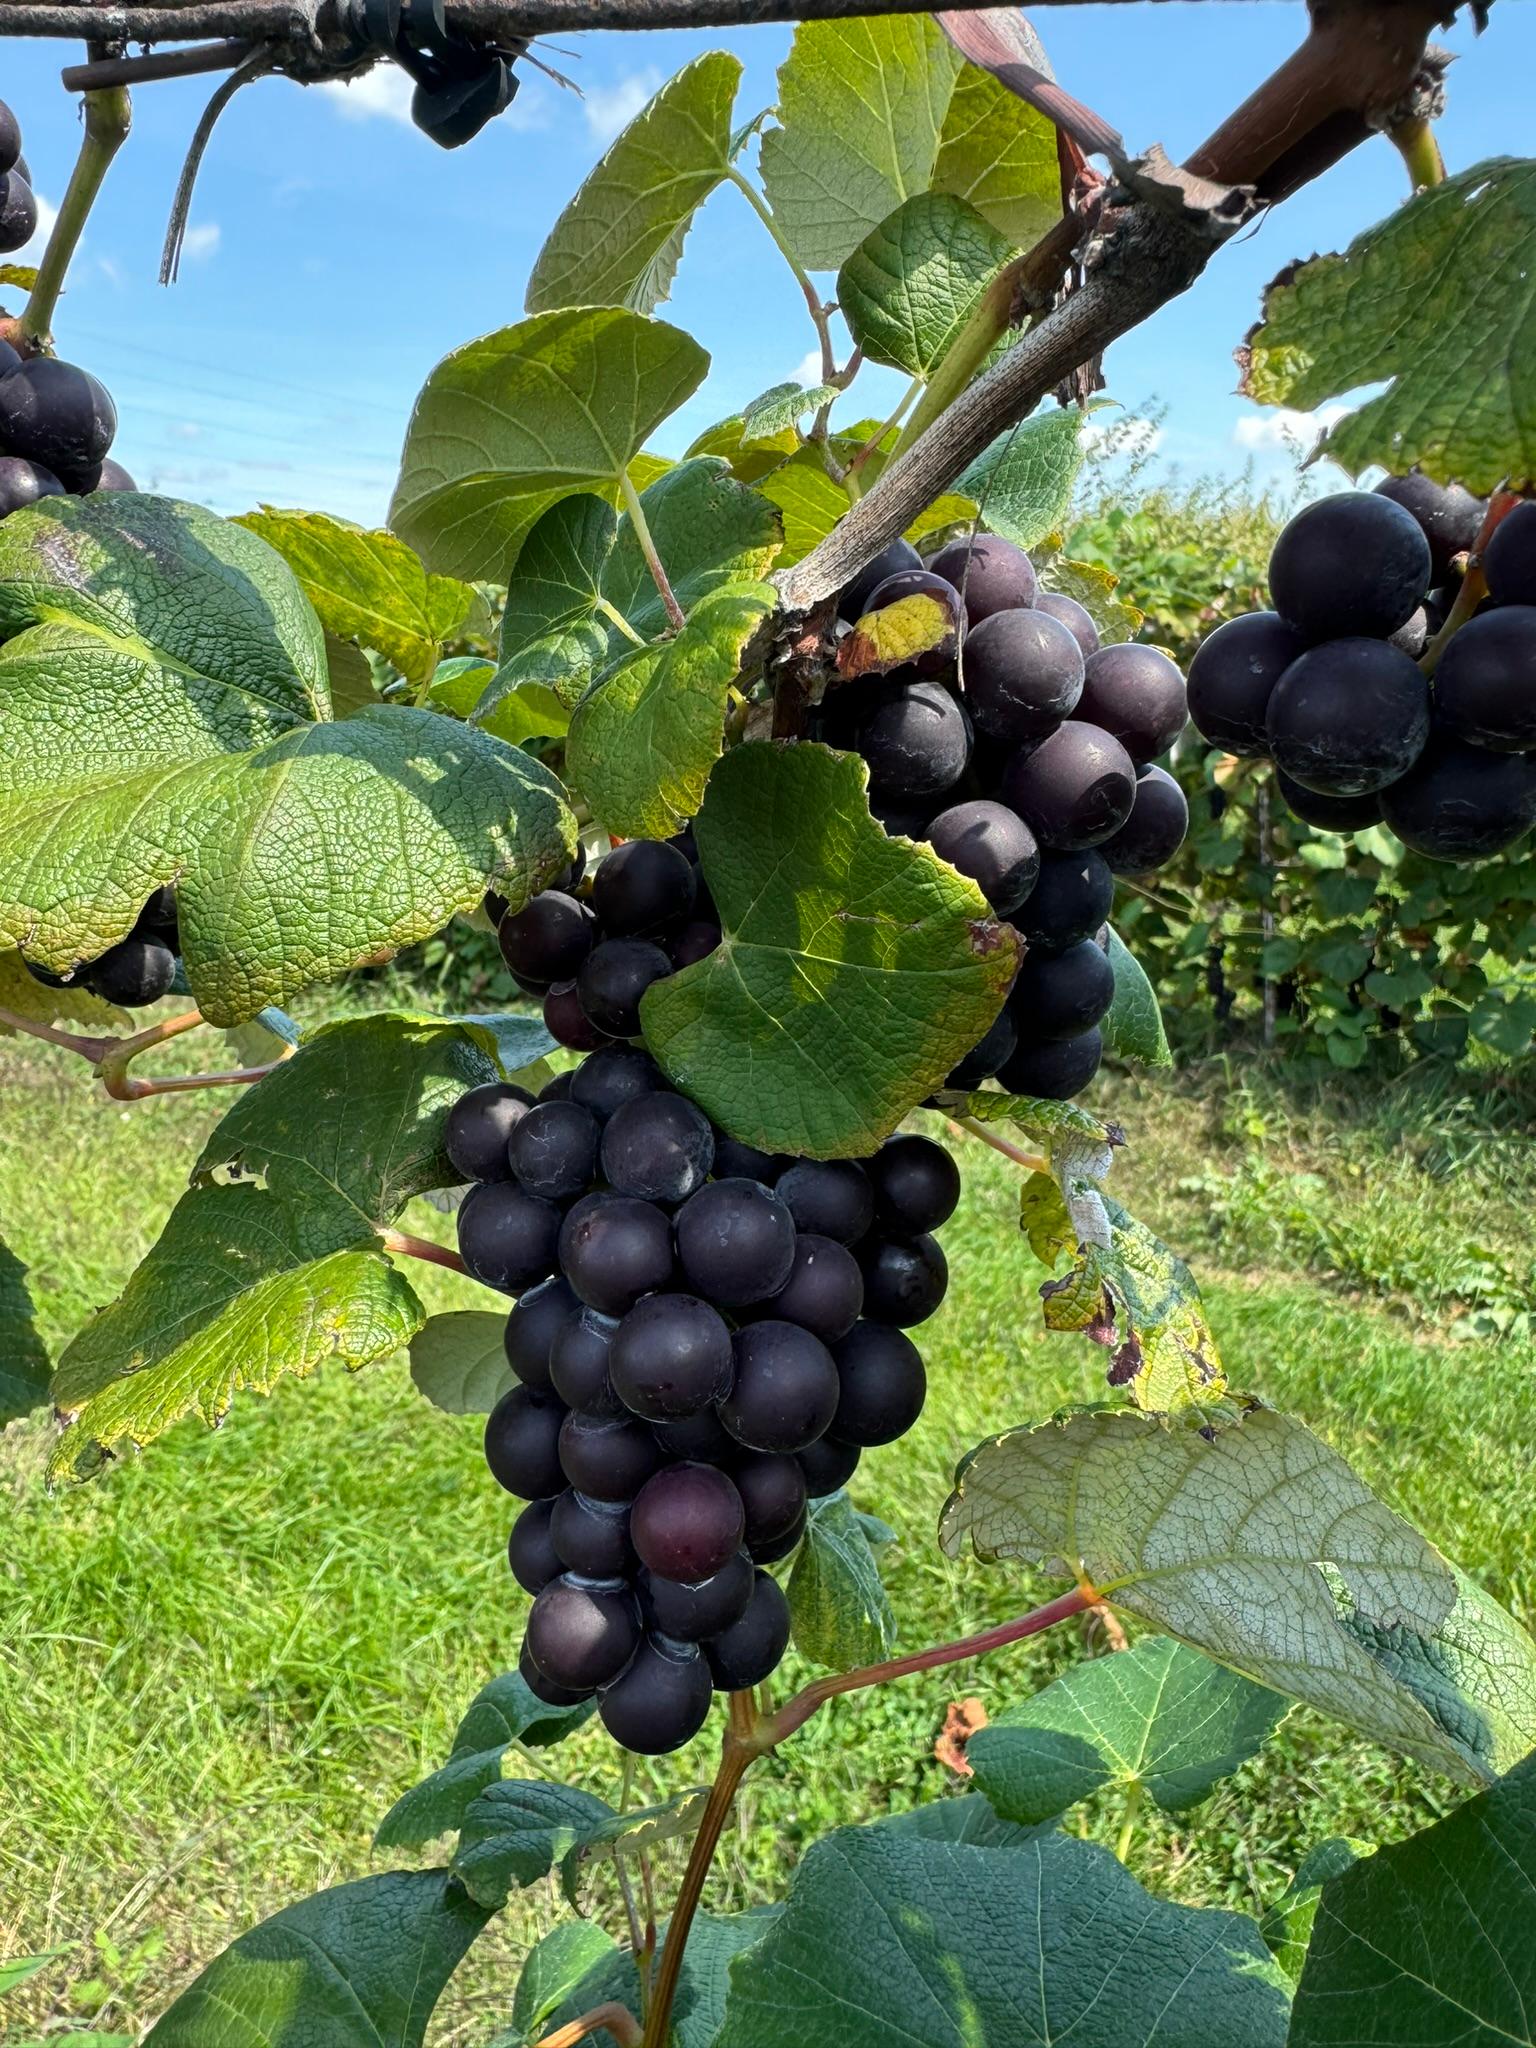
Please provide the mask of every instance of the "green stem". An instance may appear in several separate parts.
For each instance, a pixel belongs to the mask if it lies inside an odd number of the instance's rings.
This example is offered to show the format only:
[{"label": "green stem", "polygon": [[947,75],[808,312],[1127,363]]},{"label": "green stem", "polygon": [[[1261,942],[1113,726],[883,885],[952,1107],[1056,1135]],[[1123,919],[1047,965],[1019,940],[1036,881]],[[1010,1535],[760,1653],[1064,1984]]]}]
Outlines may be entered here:
[{"label": "green stem", "polygon": [[599,596],[595,601],[595,609],[619,632],[637,646],[647,645],[644,638],[613,604],[606,598]]},{"label": "green stem", "polygon": [[659,592],[670,623],[679,630],[686,624],[686,616],[672,589],[645,517],[638,492],[626,470],[620,481],[625,504],[644,558]]},{"label": "green stem", "polygon": [[936,369],[892,452],[892,460],[904,453],[975,378],[993,347],[1011,325],[1016,288],[1016,264],[1010,264],[992,281]]},{"label": "green stem", "polygon": [[894,410],[855,454],[848,465],[848,477],[853,477],[894,428],[898,426],[924,389],[924,381],[920,376],[914,378]]},{"label": "green stem", "polygon": [[1399,123],[1387,131],[1391,140],[1399,151],[1415,191],[1431,188],[1445,182],[1446,167],[1431,123],[1426,119],[1415,117]]},{"label": "green stem", "polygon": [[822,361],[822,382],[832,383],[837,374],[828,310],[824,305],[813,281],[789,245],[771,211],[750,181],[734,165],[727,174],[729,179],[745,197],[783,256],[803,293],[820,342]]},{"label": "green stem", "polygon": [[1134,1779],[1127,1789],[1121,1826],[1116,1842],[1115,1853],[1118,1860],[1123,1864],[1127,1863],[1144,1799],[1144,1787],[1141,1779]]},{"label": "green stem", "polygon": [[999,1152],[1025,1170],[1031,1172],[1049,1172],[1049,1162],[1044,1156],[1028,1152],[999,1135],[984,1122],[968,1116],[949,1119],[952,1127],[980,1140]]},{"label": "green stem", "polygon": [[26,305],[17,326],[38,350],[49,345],[54,312],[72,257],[113,158],[129,133],[132,107],[127,89],[119,87],[90,92],[84,95],[84,134],[80,150]]}]

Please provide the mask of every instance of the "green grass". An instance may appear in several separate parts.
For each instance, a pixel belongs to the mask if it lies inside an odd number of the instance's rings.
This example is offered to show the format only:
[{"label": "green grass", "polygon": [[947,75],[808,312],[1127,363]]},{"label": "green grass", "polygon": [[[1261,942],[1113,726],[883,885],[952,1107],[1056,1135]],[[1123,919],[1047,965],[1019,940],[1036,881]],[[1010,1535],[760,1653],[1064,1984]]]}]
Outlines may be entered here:
[{"label": "green grass", "polygon": [[[243,1395],[219,1432],[186,1424],[94,1485],[50,1498],[41,1486],[49,1425],[19,1423],[0,1442],[7,1539],[0,1568],[0,1955],[67,1946],[71,1952],[5,2005],[4,2020],[29,2029],[91,2017],[123,2033],[140,2027],[232,1935],[298,1894],[376,1868],[369,1832],[399,1792],[442,1759],[458,1714],[481,1682],[515,1658],[523,1607],[501,1560],[509,1507],[483,1476],[475,1424],[428,1409],[398,1365],[283,1386],[269,1403]],[[1233,1380],[1301,1417],[1353,1460],[1363,1477],[1528,1619],[1536,1605],[1527,1475],[1536,1461],[1535,1349],[1521,1336],[1450,1341],[1466,1299],[1434,1281],[1445,1240],[1479,1241],[1510,1262],[1527,1242],[1532,1179],[1514,1113],[1477,1122],[1459,1089],[1424,1098],[1287,1092],[1276,1073],[1210,1065],[1171,1083],[1113,1082],[1105,1099],[1133,1139],[1114,1176],[1122,1198],[1196,1263]],[[910,1439],[868,1457],[853,1491],[903,1535],[888,1572],[904,1645],[961,1633],[1029,1605],[1040,1589],[1013,1571],[942,1559],[932,1532],[955,1459],[982,1435],[1101,1391],[1102,1354],[1077,1339],[1042,1335],[1035,1268],[1014,1229],[1011,1169],[984,1147],[966,1146],[966,1207],[945,1236],[955,1275],[949,1303],[924,1335],[934,1395]],[[100,1100],[62,1055],[0,1043],[0,1230],[28,1263],[49,1340],[56,1345],[119,1286],[182,1187],[193,1150],[222,1105],[213,1097],[162,1098],[129,1109]],[[1327,1833],[1400,1837],[1457,1801],[1454,1787],[1298,1710],[1267,1749],[1192,1815],[1142,1823],[1131,1860],[1144,1882],[1177,1899],[1252,1907],[1281,1888],[1307,1846]],[[931,1748],[948,1699],[973,1694],[994,1712],[1083,1653],[1081,1635],[1063,1630],[978,1665],[836,1703],[749,1781],[742,1827],[728,1838],[715,1896],[724,1905],[776,1894],[795,1855],[824,1828],[936,1796],[948,1781]],[[434,2039],[480,2041],[505,2013],[516,1956],[557,1910],[542,1889],[516,1902],[449,1991]],[[583,1732],[560,1765],[612,1797],[619,1766],[599,1735]],[[1266,1175],[1307,1179],[1321,1234],[1249,1193]],[[708,1773],[709,1744],[640,1771],[639,1792],[672,1790]],[[473,1302],[479,1292],[448,1273],[412,1268],[433,1308]],[[1072,1823],[1113,1841],[1121,1816],[1110,1801]],[[444,1235],[444,1218],[418,1204],[407,1227]],[[676,1880],[675,1854],[662,1853],[662,1897]]]}]

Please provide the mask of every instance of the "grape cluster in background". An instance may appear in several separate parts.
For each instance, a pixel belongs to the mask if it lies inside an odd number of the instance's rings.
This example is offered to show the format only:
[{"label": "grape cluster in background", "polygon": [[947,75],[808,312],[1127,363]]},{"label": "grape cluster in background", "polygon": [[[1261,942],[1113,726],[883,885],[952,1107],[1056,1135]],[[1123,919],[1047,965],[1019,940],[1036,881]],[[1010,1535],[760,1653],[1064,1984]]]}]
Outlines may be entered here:
[{"label": "grape cluster in background", "polygon": [[533,1597],[519,1669],[534,1692],[553,1705],[596,1698],[603,1725],[628,1750],[655,1755],[681,1746],[704,1724],[713,1691],[750,1689],[776,1669],[789,1640],[789,1606],[771,1570],[800,1543],[810,1502],[845,1485],[866,1448],[896,1440],[917,1421],[927,1390],[922,1357],[907,1331],[934,1313],[947,1291],[947,1262],[933,1234],[957,1206],[960,1174],[946,1150],[919,1135],[897,1135],[867,1161],[790,1159],[735,1141],[670,1084],[638,1038],[642,989],[719,940],[684,842],[632,841],[612,850],[587,884],[577,871],[499,923],[502,952],[565,1043],[593,1049],[535,1096],[510,1082],[470,1090],[450,1111],[445,1142],[454,1169],[474,1184],[458,1209],[459,1250],[473,1277],[518,1299],[506,1326],[506,1356],[519,1383],[487,1420],[486,1459],[498,1483],[528,1503],[510,1532],[512,1574]]},{"label": "grape cluster in background", "polygon": [[1170,658],[1150,645],[1102,645],[1088,611],[1070,596],[1043,590],[1027,552],[1000,536],[983,534],[955,541],[924,560],[908,542],[896,541],[843,590],[838,611],[844,631],[912,596],[933,596],[951,610],[956,627],[941,647],[878,679],[830,680],[813,724],[813,737],[859,753],[869,766],[871,810],[889,833],[923,841],[978,885],[996,914],[1017,930],[1026,947],[1018,978],[995,1024],[950,1075],[947,1086],[971,1091],[993,1077],[1010,1093],[1058,1101],[1076,1095],[1095,1077],[1104,1051],[1100,1027],[1116,993],[1106,930],[1118,878],[1147,876],[1173,857],[1188,830],[1188,808],[1177,782],[1158,762],[1185,727],[1185,679]]},{"label": "grape cluster in background", "polygon": [[1296,818],[1320,830],[1346,833],[1384,824],[1407,848],[1450,863],[1482,860],[1506,850],[1536,822],[1536,504],[1519,503],[1497,524],[1481,555],[1487,593],[1441,644],[1431,644],[1447,623],[1488,513],[1488,502],[1414,473],[1385,480],[1375,491],[1341,493],[1312,502],[1293,518],[1276,539],[1268,569],[1273,610],[1231,619],[1200,646],[1189,671],[1189,710],[1202,737],[1230,754],[1272,759],[1280,795]]}]

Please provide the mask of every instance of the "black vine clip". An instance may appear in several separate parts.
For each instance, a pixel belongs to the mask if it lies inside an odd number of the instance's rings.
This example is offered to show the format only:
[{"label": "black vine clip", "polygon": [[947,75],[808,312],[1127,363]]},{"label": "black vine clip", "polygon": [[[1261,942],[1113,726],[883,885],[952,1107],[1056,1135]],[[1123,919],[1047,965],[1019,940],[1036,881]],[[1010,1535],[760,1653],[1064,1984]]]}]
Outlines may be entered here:
[{"label": "black vine clip", "polygon": [[468,142],[509,105],[519,85],[512,64],[526,47],[520,42],[501,45],[455,33],[447,25],[442,0],[345,0],[341,22],[359,50],[374,49],[401,65],[416,82],[411,115],[418,128],[442,147],[453,148]]}]

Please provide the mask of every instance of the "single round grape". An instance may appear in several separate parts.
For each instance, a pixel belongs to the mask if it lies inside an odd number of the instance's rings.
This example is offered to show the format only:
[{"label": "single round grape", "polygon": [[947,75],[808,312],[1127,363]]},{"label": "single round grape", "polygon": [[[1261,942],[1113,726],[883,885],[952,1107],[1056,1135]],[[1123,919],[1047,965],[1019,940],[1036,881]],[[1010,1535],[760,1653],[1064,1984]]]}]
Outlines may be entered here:
[{"label": "single round grape", "polygon": [[[0,379],[0,443],[7,451],[38,463],[53,472],[68,489],[76,487],[89,472],[93,476],[109,450],[118,423],[111,395],[93,375],[78,367],[48,355],[29,358]],[[31,192],[13,171],[3,184],[31,204]],[[7,214],[7,195],[0,187],[0,217]]]},{"label": "single round grape", "polygon": [[1000,804],[986,800],[974,800],[951,807],[934,819],[926,835],[935,852],[976,882],[993,910],[1004,917],[1019,908],[1033,888],[1041,858],[1033,832],[1015,813]]},{"label": "single round grape", "polygon": [[1439,722],[1455,737],[1496,751],[1528,752],[1536,748],[1536,607],[1509,605],[1471,619],[1454,633],[1440,654],[1432,691]]},{"label": "single round grape", "polygon": [[508,1148],[513,1130],[535,1101],[528,1091],[510,1082],[488,1082],[470,1089],[453,1104],[444,1123],[444,1148],[456,1172],[469,1181],[505,1181],[513,1177]]},{"label": "single round grape", "polygon": [[1499,604],[1526,606],[1536,604],[1536,502],[1528,500],[1515,505],[1500,521],[1483,552],[1482,565],[1490,593]]},{"label": "single round grape", "polygon": [[158,939],[130,937],[119,942],[91,963],[81,977],[88,989],[107,1002],[126,1008],[139,1007],[159,1000],[170,992],[176,975],[175,954]]},{"label": "single round grape", "polygon": [[1382,822],[1407,846],[1431,859],[1460,862],[1483,860],[1512,846],[1536,821],[1536,758],[1473,747],[1437,732],[1407,775],[1380,794]]},{"label": "single round grape", "polygon": [[507,1147],[513,1172],[526,1193],[560,1204],[568,1203],[589,1188],[596,1174],[601,1126],[590,1111],[571,1101],[534,1104],[515,1125]]},{"label": "single round grape", "polygon": [[1111,837],[1128,818],[1134,801],[1136,768],[1119,740],[1099,727],[1070,719],[1041,741],[1015,755],[1003,775],[1002,798],[1030,824],[1041,847],[1056,851],[1084,851]]},{"label": "single round grape", "polygon": [[1322,794],[1305,788],[1277,769],[1274,776],[1277,792],[1294,817],[1315,828],[1333,832],[1351,832],[1364,829],[1381,821],[1381,792],[1371,792],[1363,795],[1341,796]]},{"label": "single round grape", "polygon": [[689,1198],[675,1216],[678,1260],[691,1288],[705,1299],[724,1307],[743,1307],[776,1293],[788,1278],[794,1256],[795,1220],[784,1200],[755,1181],[722,1178],[711,1183]]},{"label": "single round grape", "polygon": [[794,1259],[786,1285],[761,1305],[762,1313],[770,1318],[793,1322],[828,1343],[849,1328],[862,1310],[863,1282],[858,1262],[846,1246],[826,1237],[810,1233],[797,1234]]},{"label": "single round grape", "polygon": [[1187,836],[1189,817],[1188,803],[1176,779],[1161,767],[1151,763],[1140,771],[1131,816],[1118,832],[1100,845],[1098,852],[1115,875],[1148,875],[1170,861]]},{"label": "single round grape", "polygon": [[550,1386],[550,1357],[554,1339],[566,1321],[580,1309],[580,1303],[564,1277],[556,1274],[523,1293],[508,1316],[503,1338],[508,1365],[523,1384],[536,1387]]},{"label": "single round grape", "polygon": [[584,1196],[568,1212],[559,1229],[559,1264],[582,1301],[606,1315],[622,1317],[642,1296],[668,1286],[673,1274],[672,1230],[666,1214],[650,1203],[606,1192]]},{"label": "single round grape", "polygon": [[1114,974],[1106,955],[1092,940],[1084,940],[1058,954],[1028,953],[1009,997],[1009,1007],[1017,1024],[1021,1043],[1035,1045],[1074,1038],[1101,1021],[1113,1004]]},{"label": "single round grape", "polygon": [[693,1585],[723,1569],[744,1542],[744,1502],[731,1478],[716,1467],[700,1463],[678,1463],[664,1468],[648,1480],[632,1504],[629,1536],[640,1562],[656,1577]]},{"label": "single round grape", "polygon": [[648,1628],[680,1641],[695,1642],[717,1634],[741,1617],[751,1599],[755,1578],[752,1562],[745,1550],[740,1550],[720,1571],[703,1581],[689,1585],[654,1576],[642,1568],[636,1582],[643,1617]]},{"label": "single round grape", "polygon": [[782,1589],[764,1569],[756,1571],[752,1596],[743,1617],[703,1645],[715,1690],[731,1692],[748,1690],[767,1679],[782,1660],[790,1638],[790,1609]]},{"label": "single round grape", "polygon": [[1422,530],[1430,549],[1433,577],[1437,580],[1444,575],[1453,557],[1473,548],[1488,510],[1488,500],[1475,497],[1458,484],[1438,484],[1416,469],[1402,476],[1388,478],[1375,487],[1376,494],[1389,498],[1410,514]]},{"label": "single round grape", "polygon": [[[0,175],[0,254],[10,254],[24,247],[32,238],[38,226],[37,203],[29,181],[15,170]],[[8,366],[13,371],[20,365],[20,357],[17,364]]]},{"label": "single round grape", "polygon": [[728,1390],[732,1368],[731,1334],[720,1314],[708,1303],[686,1294],[652,1294],[640,1302],[622,1319],[615,1334],[609,1364],[614,1387],[629,1411],[653,1422],[679,1421],[708,1409]]},{"label": "single round grape", "polygon": [[[871,816],[880,824],[889,837],[901,837],[919,841],[925,838],[931,823],[945,804],[944,796],[940,795],[920,800],[910,800],[885,796],[876,790],[870,790],[867,798]],[[848,744],[854,744],[852,735]]]},{"label": "single round grape", "polygon": [[857,748],[869,765],[871,784],[887,795],[914,799],[943,793],[960,779],[970,758],[970,722],[960,705],[940,683],[921,681],[891,686],[860,726]]},{"label": "single round grape", "polygon": [[549,1542],[561,1568],[589,1578],[620,1579],[629,1576],[635,1561],[629,1534],[629,1503],[598,1500],[568,1488],[550,1504]]},{"label": "single round grape", "polygon": [[788,1155],[770,1153],[735,1139],[716,1128],[714,1135],[714,1151],[713,1172],[717,1179],[740,1178],[756,1181],[771,1188],[791,1161]]},{"label": "single round grape", "polygon": [[979,1088],[984,1081],[993,1077],[1011,1055],[1017,1043],[1017,1028],[1006,1006],[975,1046],[951,1071],[944,1084],[946,1089],[969,1091]]},{"label": "single round grape", "polygon": [[577,1491],[598,1501],[631,1502],[663,1461],[663,1454],[651,1431],[636,1418],[595,1416],[572,1411],[559,1431],[558,1455],[563,1477]]},{"label": "single round grape", "polygon": [[1071,629],[1048,614],[1034,610],[1009,610],[995,613],[969,634],[964,645],[963,670],[965,702],[978,731],[989,739],[1015,745],[1046,736],[1072,715],[1084,688],[1084,658]]},{"label": "single round grape", "polygon": [[949,1151],[932,1140],[917,1134],[898,1134],[886,1140],[865,1166],[874,1193],[876,1218],[882,1228],[903,1233],[919,1233],[937,1230],[952,1216],[958,1204],[961,1188],[960,1171]]},{"label": "single round grape", "polygon": [[851,1244],[868,1230],[874,1218],[874,1194],[863,1166],[852,1160],[799,1160],[780,1175],[775,1189],[800,1231],[831,1238],[840,1243]]},{"label": "single round grape", "polygon": [[922,1411],[928,1387],[921,1353],[902,1329],[862,1320],[832,1349],[842,1389],[829,1434],[830,1440],[861,1449],[893,1442],[912,1428]]},{"label": "single round grape", "polygon": [[1066,626],[1077,642],[1085,661],[1100,648],[1099,633],[1087,608],[1077,600],[1063,593],[1038,592],[1034,601],[1034,609],[1056,619]]},{"label": "single round grape", "polygon": [[520,911],[503,917],[497,931],[502,958],[514,973],[545,986],[574,978],[598,938],[595,920],[587,905],[560,891],[551,889],[534,896]]},{"label": "single round grape", "polygon": [[1278,767],[1296,781],[1323,794],[1358,795],[1381,789],[1407,772],[1422,749],[1429,732],[1430,702],[1427,680],[1409,656],[1381,641],[1356,637],[1326,642],[1310,649],[1286,670],[1271,695],[1266,720],[1270,751]]},{"label": "single round grape", "polygon": [[551,1582],[537,1595],[529,1612],[525,1641],[533,1663],[551,1682],[570,1690],[586,1690],[609,1684],[629,1663],[641,1641],[635,1598],[621,1581],[584,1580],[568,1574]]},{"label": "single round grape", "polygon": [[1032,606],[1037,602],[1038,578],[1026,551],[998,535],[977,533],[946,544],[930,561],[930,570],[960,591],[972,627],[997,614]]},{"label": "single round grape", "polygon": [[1097,1026],[1073,1039],[1021,1046],[999,1072],[997,1079],[1008,1093],[1048,1100],[1070,1100],[1092,1081],[1100,1066],[1103,1049],[1102,1033]]},{"label": "single round grape", "polygon": [[1202,642],[1191,662],[1187,683],[1188,714],[1206,742],[1239,756],[1260,757],[1268,752],[1266,717],[1269,699],[1282,673],[1306,649],[1303,635],[1274,612],[1257,612],[1230,619]]},{"label": "single round grape", "polygon": [[711,1677],[705,1658],[697,1647],[656,1635],[644,1638],[627,1669],[601,1692],[598,1712],[605,1729],[624,1749],[639,1755],[663,1755],[682,1747],[696,1735],[707,1720],[711,1701]]},{"label": "single round grape", "polygon": [[838,617],[846,622],[853,623],[864,614],[870,594],[889,577],[903,570],[923,568],[922,556],[911,543],[898,538],[879,554],[844,587],[838,602]]},{"label": "single round grape", "polygon": [[580,1705],[593,1698],[593,1689],[573,1689],[557,1686],[544,1677],[532,1660],[525,1641],[520,1651],[518,1665],[519,1674],[534,1696],[545,1704],[557,1708],[566,1708]]},{"label": "single round grape", "polygon": [[607,935],[618,937],[646,937],[686,921],[693,912],[696,894],[695,869],[686,855],[665,841],[640,839],[624,842],[609,853],[597,868],[592,885],[592,906]]},{"label": "single round grape", "polygon": [[579,1305],[552,1337],[549,1360],[550,1383],[566,1406],[593,1416],[620,1416],[627,1411],[610,1375],[612,1342],[619,1327],[619,1320]]},{"label": "single round grape", "polygon": [[696,919],[686,924],[667,941],[666,950],[675,970],[679,971],[708,957],[718,949],[723,937],[722,926],[717,922]]},{"label": "single round grape", "polygon": [[621,1105],[653,1090],[669,1086],[652,1056],[638,1046],[610,1045],[590,1055],[569,1077],[569,1098],[592,1111],[600,1121],[606,1121]]},{"label": "single round grape", "polygon": [[0,101],[0,174],[9,173],[15,166],[21,155],[22,141],[20,126],[16,116],[8,104]]},{"label": "single round grape", "polygon": [[40,465],[21,457],[0,455],[0,519],[43,498],[64,494],[64,486],[52,472]]},{"label": "single round grape", "polygon": [[714,1138],[709,1118],[696,1104],[680,1094],[655,1090],[617,1109],[602,1131],[601,1156],[603,1175],[615,1191],[667,1206],[680,1204],[705,1184],[714,1163]]},{"label": "single round grape", "polygon": [[1275,610],[1313,643],[1349,637],[1385,637],[1403,625],[1424,597],[1431,580],[1430,546],[1414,517],[1390,499],[1371,492],[1345,492],[1319,499],[1300,509],[1278,536],[1269,561],[1269,586]]},{"label": "single round grape", "polygon": [[772,1452],[797,1452],[817,1440],[828,1427],[838,1399],[836,1364],[821,1340],[795,1324],[771,1319],[747,1325],[734,1338],[735,1376],[731,1392],[719,1405],[719,1417],[734,1439],[747,1449]]},{"label": "single round grape", "polygon": [[122,464],[109,456],[103,460],[95,488],[97,492],[135,492],[139,489],[133,477]]},{"label": "single round grape", "polygon": [[573,1078],[573,1070],[567,1070],[556,1074],[539,1089],[536,1099],[541,1102],[571,1099],[571,1086]]},{"label": "single round grape", "polygon": [[772,1565],[788,1557],[798,1546],[804,1535],[808,1520],[808,1508],[802,1510],[795,1523],[773,1539],[765,1538],[748,1548],[748,1554],[755,1566]]},{"label": "single round grape", "polygon": [[731,1476],[743,1504],[746,1548],[754,1557],[758,1548],[776,1543],[804,1522],[808,1497],[805,1479],[796,1457],[786,1454],[758,1454],[743,1455],[731,1466]]},{"label": "single round grape", "polygon": [[490,1473],[505,1490],[527,1500],[548,1499],[560,1493],[566,1485],[558,1450],[567,1410],[553,1394],[541,1389],[518,1386],[502,1397],[488,1417],[484,1429],[484,1453]]},{"label": "single round grape", "polygon": [[874,1238],[860,1247],[860,1260],[865,1282],[864,1314],[868,1320],[905,1329],[927,1320],[942,1303],[948,1288],[948,1263],[937,1241],[926,1232],[909,1239]]},{"label": "single round grape", "polygon": [[1185,678],[1174,662],[1154,647],[1128,641],[1104,647],[1087,661],[1082,692],[1075,716],[1116,736],[1138,767],[1167,751],[1184,728],[1188,718]]},{"label": "single round grape", "polygon": [[710,1409],[680,1420],[653,1425],[653,1434],[658,1444],[668,1457],[706,1463],[728,1464],[740,1450],[714,1412]]},{"label": "single round grape", "polygon": [[913,653],[900,672],[904,681],[943,676],[953,671],[956,647],[965,630],[966,614],[959,592],[942,577],[925,568],[900,570],[880,583],[871,592],[866,603],[866,616],[913,597],[936,599],[948,624],[938,644]]},{"label": "single round grape", "polygon": [[508,1541],[508,1560],[514,1579],[529,1594],[536,1595],[566,1568],[551,1539],[551,1520],[556,1501],[542,1499],[531,1502],[514,1521]]},{"label": "single round grape", "polygon": [[829,1433],[796,1455],[807,1484],[808,1496],[813,1500],[835,1493],[848,1484],[857,1468],[861,1454],[860,1446],[841,1441]]},{"label": "single round grape", "polygon": [[613,1038],[635,1038],[641,1033],[640,1006],[645,990],[674,971],[667,953],[651,940],[617,938],[600,941],[575,976],[580,1004],[593,1024]]},{"label": "single round grape", "polygon": [[135,922],[135,934],[158,936],[175,951],[180,949],[176,942],[178,931],[178,909],[176,891],[173,884],[166,884],[157,889],[146,901]]},{"label": "single round grape", "polygon": [[457,1245],[469,1273],[482,1284],[510,1294],[519,1294],[555,1273],[561,1221],[560,1212],[554,1205],[526,1195],[513,1181],[476,1183],[462,1202],[457,1213]]},{"label": "single round grape", "polygon": [[592,1023],[581,1006],[576,983],[573,979],[554,983],[542,995],[542,1010],[545,1026],[558,1043],[572,1050],[589,1053],[613,1042]]},{"label": "single round grape", "polygon": [[1035,888],[1018,913],[1010,920],[1034,952],[1062,952],[1094,933],[1105,920],[1114,902],[1114,875],[1100,851],[1088,850],[1072,853],[1044,853]]}]

